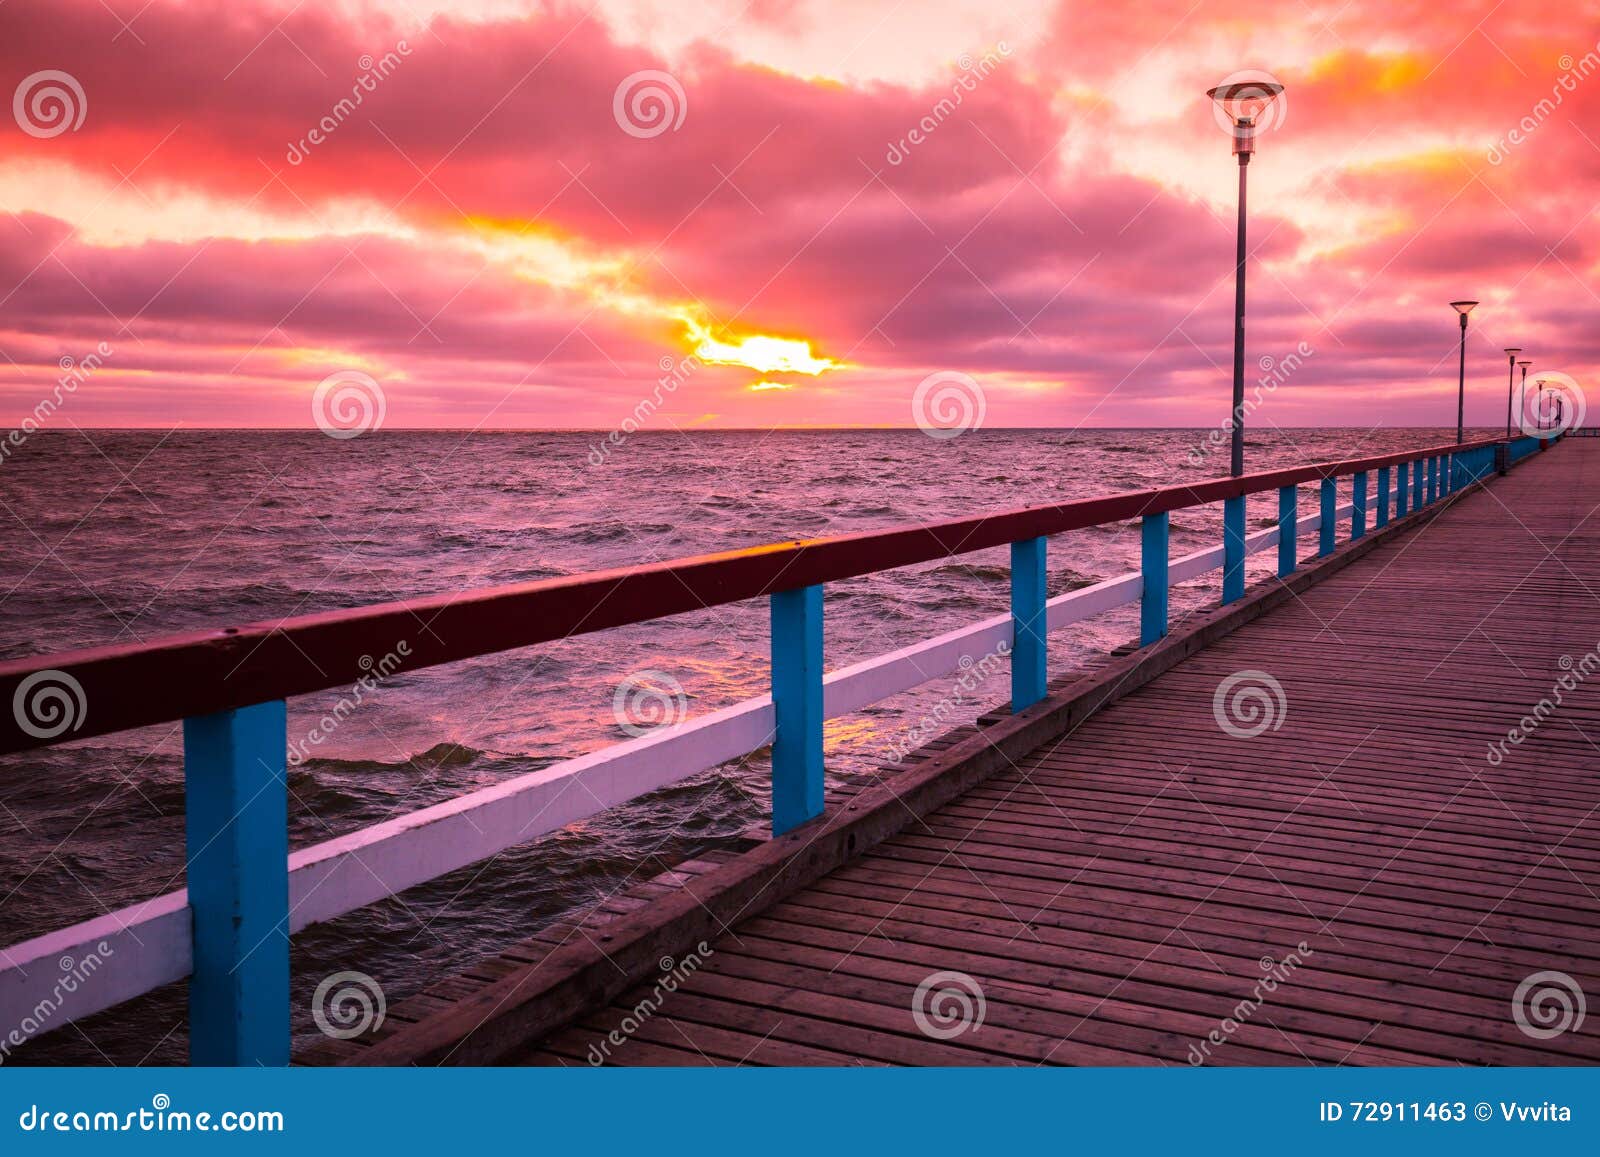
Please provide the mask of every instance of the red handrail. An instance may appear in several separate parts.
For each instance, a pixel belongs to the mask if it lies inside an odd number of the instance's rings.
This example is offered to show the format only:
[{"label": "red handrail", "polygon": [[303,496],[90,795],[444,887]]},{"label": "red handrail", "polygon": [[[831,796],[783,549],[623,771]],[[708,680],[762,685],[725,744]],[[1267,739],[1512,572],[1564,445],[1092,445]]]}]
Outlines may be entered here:
[{"label": "red handrail", "polygon": [[64,672],[81,687],[86,706],[73,730],[43,739],[22,729],[17,711],[0,712],[0,753],[10,753],[352,684],[368,674],[373,659],[407,642],[406,670],[432,666],[1021,541],[1433,457],[1493,446],[1502,439],[1484,440],[1078,500],[924,525],[767,545],[576,576],[320,613],[226,629],[193,632],[144,643],[86,649],[0,662],[0,704],[15,703],[19,683],[38,672]]}]

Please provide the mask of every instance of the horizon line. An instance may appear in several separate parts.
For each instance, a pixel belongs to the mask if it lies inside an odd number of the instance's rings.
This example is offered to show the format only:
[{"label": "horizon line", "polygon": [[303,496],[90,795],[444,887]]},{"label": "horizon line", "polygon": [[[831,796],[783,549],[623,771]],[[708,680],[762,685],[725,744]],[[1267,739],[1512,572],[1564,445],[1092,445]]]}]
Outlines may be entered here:
[{"label": "horizon line", "polygon": [[[650,435],[687,435],[697,432],[733,433],[889,431],[926,432],[916,425],[821,424],[813,425],[741,426],[700,426],[681,428],[638,430],[625,435],[628,439]],[[76,430],[108,433],[129,432],[183,431],[213,433],[324,433],[318,426],[204,426],[179,424],[132,425],[73,425],[73,431],[57,429],[35,431],[30,437],[58,435],[63,437]],[[385,433],[466,433],[499,434],[516,433],[611,434],[617,427],[567,426],[512,426],[482,427],[438,426],[387,426],[361,432],[360,438]],[[1210,424],[1189,426],[1158,425],[1066,426],[985,426],[962,431],[962,435],[987,432],[1010,432],[1209,431],[1228,427]],[[1452,423],[1400,424],[1372,427],[1361,424],[1319,424],[1273,427],[1277,431],[1365,429],[1378,430],[1408,430],[1451,429]],[[1496,425],[1468,425],[1466,429],[1499,429]],[[1246,438],[1257,436],[1259,431],[1246,431]]]}]

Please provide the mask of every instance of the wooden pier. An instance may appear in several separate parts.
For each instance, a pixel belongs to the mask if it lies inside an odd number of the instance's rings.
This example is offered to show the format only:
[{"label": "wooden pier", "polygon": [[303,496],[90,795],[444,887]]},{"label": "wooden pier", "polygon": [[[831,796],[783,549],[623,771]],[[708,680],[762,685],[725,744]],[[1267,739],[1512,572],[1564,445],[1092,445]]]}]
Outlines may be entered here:
[{"label": "wooden pier", "polygon": [[[981,777],[951,764],[1009,725],[1003,716],[923,751],[916,770],[885,769],[882,787],[844,794],[815,829],[790,835],[789,861],[802,865],[853,807],[879,811],[885,837],[842,861],[802,886],[740,889],[741,876],[764,868],[755,851],[717,863],[695,862],[584,920],[551,929],[492,964],[381,1039],[329,1049],[321,1059],[387,1064],[488,1059],[521,1064],[758,1065],[875,1064],[1564,1064],[1600,1062],[1600,1023],[1540,1039],[1519,1027],[1512,1004],[1526,978],[1555,971],[1600,995],[1600,664],[1600,455],[1600,446],[1582,442],[1550,455],[1386,536],[1356,563],[1312,580],[1255,617],[1245,605],[1188,627],[1202,638],[1228,618],[1247,620],[1109,706]],[[691,947],[672,925],[706,926],[682,900],[699,894],[717,915],[697,967],[663,995],[659,975],[590,1005],[561,985],[641,940],[679,961]],[[1258,735],[1226,733],[1213,710],[1219,685],[1249,670],[1271,676],[1282,695],[1258,703],[1276,722]],[[1494,765],[1487,754],[1566,676],[1598,684],[1575,692]],[[929,765],[963,779],[960,795],[925,811],[911,801]],[[564,1011],[565,1025],[509,1046],[521,1017],[534,1029]],[[1113,685],[1138,667],[1125,662],[1088,680]],[[1057,689],[1051,703],[1083,695],[1078,686]]]},{"label": "wooden pier", "polygon": [[[1011,641],[1016,701],[831,795],[817,815],[821,721],[882,690],[901,658],[825,677],[805,646],[818,619],[800,602],[780,603],[771,554],[678,567],[724,601],[773,593],[775,700],[707,725],[798,747],[774,763],[776,807],[800,811],[770,837],[659,869],[648,881],[392,1008],[378,1033],[324,1044],[295,1060],[320,1064],[740,1065],[1567,1064],[1600,1062],[1600,1014],[1583,1019],[1584,999],[1600,997],[1600,530],[1600,444],[1522,439],[1323,466],[1019,512],[947,527],[796,546],[788,583],[810,583],[982,545],[1013,543],[1014,614],[917,649],[949,659],[996,634]],[[1026,574],[1046,534],[1128,517],[1145,521],[1143,570],[1053,601]],[[1044,635],[1130,597],[1144,602],[1143,638],[1094,667],[1043,687]],[[418,823],[288,858],[290,896],[327,886],[326,911],[367,901],[341,883],[339,857],[367,847],[391,892],[424,874],[385,867],[430,827]],[[1227,540],[1215,556],[1166,559],[1166,511],[1210,501],[1227,503]],[[1167,623],[1166,584],[1216,565],[1243,593],[1183,622]],[[380,608],[363,621],[278,629],[329,666],[399,612]],[[171,658],[54,657],[92,685]],[[1276,488],[1284,515],[1271,533],[1244,535],[1242,494]],[[127,919],[150,940],[179,942],[185,899]],[[13,956],[41,960],[91,935],[83,925],[11,949]],[[1244,554],[1277,545],[1279,577],[1242,590]],[[551,807],[533,782],[470,804],[492,821],[511,800]],[[496,595],[577,612],[572,589]],[[232,694],[304,689],[280,670]],[[1294,488],[1320,483],[1320,514],[1300,517]],[[122,703],[115,725],[139,725],[156,709]],[[497,640],[508,648],[558,628],[543,622]],[[275,1022],[234,1050],[274,1048]],[[0,668],[0,692],[41,668]],[[647,577],[611,575],[605,582],[654,592]],[[284,936],[310,919],[291,898]],[[161,965],[135,979],[146,989],[179,965]],[[1297,530],[1317,531],[1315,554],[1297,549]],[[1348,506],[1333,491],[1340,477],[1355,484]]]}]

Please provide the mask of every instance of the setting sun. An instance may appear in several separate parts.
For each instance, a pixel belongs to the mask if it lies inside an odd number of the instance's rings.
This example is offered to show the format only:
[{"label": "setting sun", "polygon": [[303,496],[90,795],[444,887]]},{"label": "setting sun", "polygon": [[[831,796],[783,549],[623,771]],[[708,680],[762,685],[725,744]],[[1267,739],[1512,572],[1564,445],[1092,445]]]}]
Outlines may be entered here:
[{"label": "setting sun", "polygon": [[817,376],[827,371],[841,368],[841,364],[833,359],[814,355],[810,341],[756,334],[746,335],[733,342],[720,341],[712,337],[707,329],[692,320],[686,320],[691,340],[695,341],[694,354],[707,364],[742,366],[764,373],[794,373]]}]

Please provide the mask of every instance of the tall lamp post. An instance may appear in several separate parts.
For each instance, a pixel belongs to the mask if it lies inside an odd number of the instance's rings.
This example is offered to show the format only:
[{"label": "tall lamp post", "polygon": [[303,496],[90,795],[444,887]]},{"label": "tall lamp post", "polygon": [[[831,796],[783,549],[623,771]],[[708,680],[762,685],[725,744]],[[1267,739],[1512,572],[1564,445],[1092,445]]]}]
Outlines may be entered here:
[{"label": "tall lamp post", "polygon": [[1463,444],[1464,438],[1464,370],[1465,346],[1468,322],[1468,315],[1479,302],[1463,300],[1451,302],[1452,307],[1456,309],[1460,317],[1460,355],[1458,389],[1458,405],[1457,444]]},{"label": "tall lamp post", "polygon": [[1515,392],[1515,370],[1517,355],[1523,351],[1519,348],[1513,347],[1508,347],[1504,350],[1508,355],[1508,388],[1506,430],[1505,437],[1509,441],[1511,437],[1513,405],[1513,396]]},{"label": "tall lamp post", "polygon": [[1518,412],[1519,424],[1525,420],[1526,392],[1526,381],[1528,368],[1531,364],[1531,359],[1522,359],[1517,363],[1521,368],[1521,382],[1519,396],[1519,407]]},{"label": "tall lamp post", "polygon": [[1261,113],[1283,90],[1282,84],[1265,81],[1247,81],[1214,87],[1207,92],[1233,123],[1233,153],[1238,159],[1238,196],[1233,390],[1231,424],[1231,473],[1236,477],[1243,474],[1244,334],[1246,287],[1246,217],[1247,167],[1255,147],[1257,120]]}]

